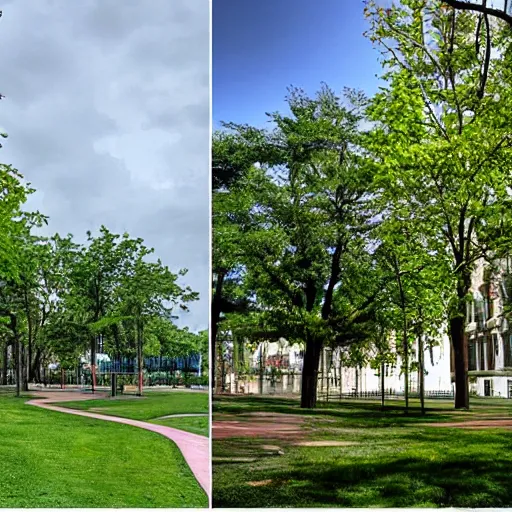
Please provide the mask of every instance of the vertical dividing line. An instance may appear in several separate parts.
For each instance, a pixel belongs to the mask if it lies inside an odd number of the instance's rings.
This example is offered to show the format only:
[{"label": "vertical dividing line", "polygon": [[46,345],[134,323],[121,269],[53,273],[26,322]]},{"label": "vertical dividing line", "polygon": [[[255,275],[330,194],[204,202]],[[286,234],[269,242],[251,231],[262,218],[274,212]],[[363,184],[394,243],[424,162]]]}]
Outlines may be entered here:
[{"label": "vertical dividing line", "polygon": [[211,325],[212,317],[212,292],[211,288],[213,281],[212,242],[213,240],[212,227],[212,144],[213,124],[212,117],[213,113],[212,100],[213,96],[212,91],[212,45],[213,9],[213,0],[208,0],[209,14],[209,140],[208,171],[209,224],[209,306],[208,310],[209,318],[208,326],[209,336],[208,335],[209,343],[208,350],[209,366],[208,370],[209,382],[209,457],[210,490],[209,497],[209,507],[212,508],[213,488],[212,448],[213,428],[213,389],[212,370],[214,363],[212,359],[212,354],[211,347],[213,342]]}]

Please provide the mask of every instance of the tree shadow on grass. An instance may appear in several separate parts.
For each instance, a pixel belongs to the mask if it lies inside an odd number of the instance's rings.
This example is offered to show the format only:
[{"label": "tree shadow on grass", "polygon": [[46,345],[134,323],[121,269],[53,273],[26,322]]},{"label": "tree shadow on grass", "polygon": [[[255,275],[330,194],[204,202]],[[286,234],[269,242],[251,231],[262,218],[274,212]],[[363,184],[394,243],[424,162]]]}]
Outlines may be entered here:
[{"label": "tree shadow on grass", "polygon": [[512,462],[507,460],[482,461],[473,457],[444,461],[439,463],[427,462],[420,458],[409,458],[390,463],[361,463],[338,466],[331,464],[310,463],[296,466],[294,470],[283,472],[267,472],[257,477],[258,480],[271,479],[273,484],[260,487],[241,485],[217,489],[214,485],[214,507],[288,507],[292,506],[311,507],[327,506],[350,507],[410,507],[414,506],[467,507],[506,507],[512,505]]},{"label": "tree shadow on grass", "polygon": [[[454,430],[439,432],[435,429],[421,432],[421,449],[404,453],[383,453],[369,457],[365,454],[343,456],[343,451],[338,451],[339,455],[318,456],[318,451],[284,460],[282,467],[270,466],[251,467],[251,463],[240,467],[236,473],[228,474],[214,467],[214,507],[221,507],[411,507],[415,506],[456,507],[506,507],[512,505],[512,454],[512,437],[499,431],[481,432],[477,434]],[[405,446],[419,439],[412,431],[404,436],[402,441]],[[272,480],[271,484],[252,487],[246,483],[250,481]],[[429,453],[428,446],[434,449]]]}]

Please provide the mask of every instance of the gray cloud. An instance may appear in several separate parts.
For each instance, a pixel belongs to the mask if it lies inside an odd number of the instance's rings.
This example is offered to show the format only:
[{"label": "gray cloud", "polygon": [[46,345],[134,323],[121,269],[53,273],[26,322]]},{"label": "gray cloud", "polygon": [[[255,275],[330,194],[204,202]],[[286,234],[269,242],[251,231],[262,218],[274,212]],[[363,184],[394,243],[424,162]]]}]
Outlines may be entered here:
[{"label": "gray cloud", "polygon": [[37,190],[27,205],[50,216],[49,232],[72,233],[81,241],[88,230],[96,231],[102,223],[117,232],[128,231],[133,237],[143,237],[170,269],[189,268],[189,273],[183,281],[199,291],[202,298],[180,322],[195,330],[207,328],[209,288],[208,258],[209,250],[208,156],[209,144],[209,0],[110,0],[10,0],[3,3],[3,17],[0,21],[0,92],[7,97],[0,103],[0,128],[10,134],[0,154],[0,160],[18,168]]}]

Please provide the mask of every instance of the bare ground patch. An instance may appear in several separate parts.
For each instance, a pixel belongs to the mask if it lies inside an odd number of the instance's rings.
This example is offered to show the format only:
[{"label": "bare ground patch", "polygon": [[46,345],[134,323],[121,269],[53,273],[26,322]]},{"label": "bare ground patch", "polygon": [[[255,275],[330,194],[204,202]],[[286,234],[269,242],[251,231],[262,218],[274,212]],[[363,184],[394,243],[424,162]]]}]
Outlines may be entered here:
[{"label": "bare ground patch", "polygon": [[512,419],[510,418],[508,419],[498,419],[478,420],[474,420],[462,422],[443,422],[417,425],[424,427],[440,427],[459,428],[476,429],[499,428],[512,429]]},{"label": "bare ground patch", "polygon": [[282,449],[279,446],[275,445],[261,445],[261,447],[263,450],[270,451],[278,451]]},{"label": "bare ground patch", "polygon": [[357,442],[344,441],[326,440],[321,441],[305,441],[297,442],[293,443],[294,446],[315,447],[331,447],[350,446],[362,444]]},{"label": "bare ground patch", "polygon": [[287,424],[282,424],[273,422],[256,424],[249,423],[243,424],[224,421],[226,422],[218,422],[213,424],[213,439],[222,439],[238,437],[264,438],[277,439],[300,439],[308,432]]},{"label": "bare ground patch", "polygon": [[242,463],[251,462],[255,462],[259,459],[256,457],[212,457],[212,462],[223,462]]},{"label": "bare ground patch", "polygon": [[272,482],[272,480],[271,479],[267,479],[265,480],[257,481],[253,481],[247,482],[247,485],[254,487],[266,486],[271,484]]},{"label": "bare ground patch", "polygon": [[223,439],[240,437],[279,439],[290,441],[302,439],[308,433],[309,429],[305,425],[305,417],[298,415],[293,415],[274,413],[253,413],[243,416],[236,416],[236,420],[232,417],[224,416],[216,416],[212,426],[214,439]]}]

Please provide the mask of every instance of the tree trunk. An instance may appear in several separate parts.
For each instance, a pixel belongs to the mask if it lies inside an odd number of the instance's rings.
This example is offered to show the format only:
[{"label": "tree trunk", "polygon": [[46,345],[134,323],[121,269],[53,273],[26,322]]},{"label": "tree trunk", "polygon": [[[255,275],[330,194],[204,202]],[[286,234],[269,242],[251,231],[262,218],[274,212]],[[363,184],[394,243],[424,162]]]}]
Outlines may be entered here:
[{"label": "tree trunk", "polygon": [[138,373],[138,396],[142,396],[143,392],[143,329],[142,324],[139,318],[137,321],[137,351]]},{"label": "tree trunk", "polygon": [[468,371],[468,353],[467,342],[464,331],[464,321],[463,317],[459,316],[450,320],[450,334],[454,355],[455,385],[455,409],[469,409],[469,394]]},{"label": "tree trunk", "polygon": [[34,381],[34,374],[32,365],[33,353],[33,348],[32,335],[30,335],[29,338],[29,342],[27,356],[27,370],[28,374],[27,379],[30,383]]},{"label": "tree trunk", "polygon": [[403,363],[404,371],[404,384],[405,406],[405,414],[408,414],[409,398],[409,363],[408,338],[407,333],[408,329],[407,322],[406,299],[403,284],[401,278],[400,269],[398,260],[395,255],[394,261],[395,275],[396,278],[400,296],[400,305],[403,317],[403,333],[402,331],[403,339],[402,341],[403,345],[403,351],[404,359]]},{"label": "tree trunk", "polygon": [[211,323],[210,330],[211,334],[210,338],[211,360],[212,368],[210,369],[211,377],[211,383],[212,389],[215,389],[216,370],[217,366],[216,361],[216,345],[218,329],[218,325],[220,320],[221,311],[222,293],[223,284],[224,284],[225,273],[219,272],[217,276],[217,280],[214,294],[212,299],[211,310],[212,308],[211,317]]},{"label": "tree trunk", "polygon": [[91,340],[91,383],[92,391],[93,395],[95,393],[96,383],[96,338],[94,335]]},{"label": "tree trunk", "polygon": [[23,385],[25,390],[28,391],[28,382],[33,380],[31,364],[32,360],[33,344],[34,332],[32,318],[32,314],[30,306],[29,294],[28,291],[27,286],[24,286],[24,305],[27,324],[28,351],[24,346],[23,350],[24,372]]},{"label": "tree trunk", "polygon": [[418,348],[419,356],[418,360],[419,364],[419,387],[421,410],[421,414],[424,415],[425,413],[425,400],[424,377],[424,346],[422,333],[420,332],[418,336]]},{"label": "tree trunk", "polygon": [[381,364],[381,406],[383,410],[385,406],[385,364],[383,361]]},{"label": "tree trunk", "polygon": [[303,365],[302,375],[301,408],[315,408],[317,400],[317,386],[318,372],[323,343],[311,338],[308,335],[306,342],[306,348]]},{"label": "tree trunk", "polygon": [[29,388],[28,384],[29,382],[29,367],[28,352],[25,346],[23,344],[22,349],[22,360],[23,378],[22,376],[23,391],[28,392]]},{"label": "tree trunk", "polygon": [[33,349],[33,332],[32,317],[28,303],[28,298],[27,300],[27,315],[28,337],[28,347],[26,361],[27,383],[27,391],[28,389],[28,381],[33,381],[32,363]]},{"label": "tree trunk", "polygon": [[342,376],[343,364],[341,355],[340,353],[339,372],[339,377],[340,395],[340,400],[341,402],[343,391],[343,383]]},{"label": "tree trunk", "polygon": [[405,408],[405,414],[408,414],[409,402],[409,355],[408,350],[407,329],[406,324],[404,324],[404,334],[403,332],[404,339],[403,343],[404,357],[404,376]]},{"label": "tree trunk", "polygon": [[41,378],[41,363],[42,353],[39,347],[36,351],[31,370],[34,377],[34,379],[37,383],[41,383],[42,379]]},{"label": "tree trunk", "polygon": [[325,355],[323,350],[320,351],[319,374],[319,382],[317,385],[319,384],[320,389],[320,393],[323,394],[324,389],[325,369]]},{"label": "tree trunk", "polygon": [[326,402],[330,401],[329,400],[330,381],[330,376],[329,378],[330,372],[330,367],[328,370],[326,367],[326,376],[327,380],[326,385]]},{"label": "tree trunk", "polygon": [[21,392],[22,369],[21,350],[21,344],[19,340],[16,335],[15,343],[16,351],[16,396],[20,398]]},{"label": "tree trunk", "polygon": [[10,328],[13,334],[14,341],[15,361],[16,385],[16,396],[20,397],[21,393],[22,383],[22,369],[23,361],[22,363],[21,345],[17,329],[17,318],[15,314],[9,312],[10,322]]},{"label": "tree trunk", "polygon": [[7,342],[6,342],[3,348],[2,369],[2,376],[1,385],[2,385],[6,386],[8,382],[7,376],[8,368],[8,364],[9,346]]},{"label": "tree trunk", "polygon": [[[238,377],[239,359],[239,349],[237,336],[233,335],[233,354],[232,359],[233,363],[232,374],[234,381],[234,393],[238,395],[239,387]],[[233,388],[233,384],[230,384],[230,391],[232,392]]]},{"label": "tree trunk", "polygon": [[264,380],[264,376],[265,364],[264,360],[265,358],[264,347],[265,347],[264,343],[261,343],[260,347],[259,368],[259,394],[261,395],[263,394]]}]

